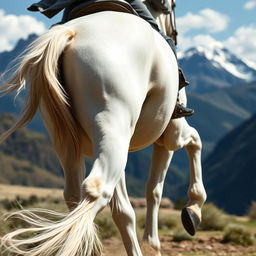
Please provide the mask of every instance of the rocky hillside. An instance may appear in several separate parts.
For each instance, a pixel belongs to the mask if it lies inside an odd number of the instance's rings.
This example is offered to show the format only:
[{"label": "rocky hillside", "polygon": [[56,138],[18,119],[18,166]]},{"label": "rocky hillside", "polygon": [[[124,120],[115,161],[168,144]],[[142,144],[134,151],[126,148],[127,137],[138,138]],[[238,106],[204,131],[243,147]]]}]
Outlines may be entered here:
[{"label": "rocky hillside", "polygon": [[[0,146],[0,183],[13,184],[30,185],[42,187],[62,187],[63,185],[62,171],[50,144],[49,140],[45,135],[23,128],[12,135],[4,142]],[[0,114],[0,134],[7,130],[15,121],[15,117],[11,114]]]}]

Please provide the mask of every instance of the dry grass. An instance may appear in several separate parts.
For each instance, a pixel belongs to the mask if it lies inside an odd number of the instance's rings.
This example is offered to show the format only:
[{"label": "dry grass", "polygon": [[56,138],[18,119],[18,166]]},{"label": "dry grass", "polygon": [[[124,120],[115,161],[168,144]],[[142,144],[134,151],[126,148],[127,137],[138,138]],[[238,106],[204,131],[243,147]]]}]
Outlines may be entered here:
[{"label": "dry grass", "polygon": [[17,196],[21,198],[25,198],[26,199],[33,195],[37,196],[39,198],[62,199],[63,197],[63,191],[60,189],[50,189],[33,187],[29,187],[14,185],[10,185],[0,184],[0,200],[8,199],[9,200],[14,200]]}]

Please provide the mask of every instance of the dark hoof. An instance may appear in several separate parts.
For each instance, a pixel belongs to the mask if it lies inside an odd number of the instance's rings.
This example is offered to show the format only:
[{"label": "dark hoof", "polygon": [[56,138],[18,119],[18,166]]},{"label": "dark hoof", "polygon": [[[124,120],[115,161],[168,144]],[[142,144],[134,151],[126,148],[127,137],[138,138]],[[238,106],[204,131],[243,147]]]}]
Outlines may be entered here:
[{"label": "dark hoof", "polygon": [[182,223],[185,229],[190,235],[194,236],[200,223],[200,219],[199,218],[191,209],[187,208],[183,208],[182,211],[181,215]]}]

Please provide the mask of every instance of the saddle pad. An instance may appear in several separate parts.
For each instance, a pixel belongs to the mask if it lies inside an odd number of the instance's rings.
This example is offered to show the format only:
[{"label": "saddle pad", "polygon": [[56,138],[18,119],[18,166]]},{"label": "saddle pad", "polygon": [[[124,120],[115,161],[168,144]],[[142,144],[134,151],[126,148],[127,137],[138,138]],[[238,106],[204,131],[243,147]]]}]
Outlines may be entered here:
[{"label": "saddle pad", "polygon": [[68,8],[67,9],[65,14],[64,15],[64,22],[80,17],[98,12],[105,11],[107,10],[121,12],[130,13],[138,16],[137,12],[132,8],[130,4],[125,1],[121,0],[92,0],[90,1],[86,1],[79,4],[72,5]]}]

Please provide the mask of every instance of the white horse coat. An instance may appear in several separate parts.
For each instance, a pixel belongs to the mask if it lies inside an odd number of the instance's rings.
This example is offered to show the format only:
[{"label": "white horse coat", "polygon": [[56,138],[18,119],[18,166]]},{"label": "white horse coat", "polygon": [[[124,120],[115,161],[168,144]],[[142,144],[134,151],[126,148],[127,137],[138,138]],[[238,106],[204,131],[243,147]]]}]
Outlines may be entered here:
[{"label": "white horse coat", "polygon": [[[110,202],[114,220],[120,230],[128,256],[142,255],[136,235],[135,216],[126,191],[124,170],[126,164],[128,151],[139,150],[155,142],[151,174],[147,188],[148,211],[146,228],[144,237],[157,251],[160,256],[160,244],[157,232],[157,214],[161,197],[164,178],[172,155],[172,151],[189,144],[190,151],[192,176],[189,192],[189,204],[200,217],[200,209],[205,199],[205,194],[201,180],[201,168],[200,161],[201,141],[195,130],[187,125],[185,119],[170,121],[177,97],[178,89],[178,69],[175,56],[164,39],[143,20],[133,15],[108,11],[79,18],[62,25],[57,25],[36,40],[25,55],[13,79],[1,91],[8,92],[22,90],[25,78],[29,83],[29,98],[24,114],[15,126],[0,138],[3,140],[20,127],[29,122],[39,107],[53,142],[65,174],[65,187],[64,196],[69,207],[73,210],[56,224],[40,218],[31,211],[22,211],[17,214],[36,227],[13,231],[2,238],[2,246],[15,253],[25,255],[55,255],[68,256],[101,255],[101,246],[92,220]],[[89,176],[85,179],[84,155],[94,156],[94,163]],[[64,82],[62,86],[58,81],[58,59],[62,56]],[[16,240],[17,235],[37,230],[40,235],[27,239]],[[24,249],[22,245],[30,245],[38,242],[40,246]],[[48,214],[57,215],[48,210]]]}]

